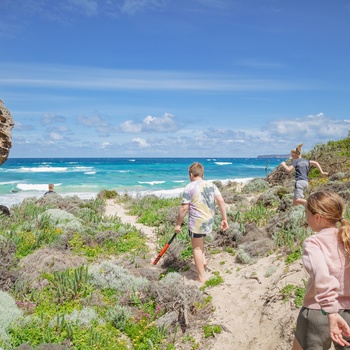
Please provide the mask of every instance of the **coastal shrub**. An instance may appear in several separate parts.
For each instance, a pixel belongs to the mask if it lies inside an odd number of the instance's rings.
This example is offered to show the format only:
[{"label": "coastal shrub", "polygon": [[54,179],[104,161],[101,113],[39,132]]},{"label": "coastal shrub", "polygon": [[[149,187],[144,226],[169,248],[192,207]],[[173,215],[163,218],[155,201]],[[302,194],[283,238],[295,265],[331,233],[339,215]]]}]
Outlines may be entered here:
[{"label": "coastal shrub", "polygon": [[266,190],[270,187],[269,183],[265,180],[261,178],[255,178],[246,183],[242,191],[242,192],[247,194],[256,193],[262,192]]},{"label": "coastal shrub", "polygon": [[17,307],[15,300],[11,295],[6,292],[0,290],[0,346],[4,346],[7,345],[10,339],[9,333],[7,332],[11,324],[22,315],[22,311]]},{"label": "coastal shrub", "polygon": [[16,247],[12,240],[0,234],[0,267],[4,267],[8,268],[12,266],[15,262]]},{"label": "coastal shrub", "polygon": [[127,269],[124,268],[111,261],[103,261],[102,263],[95,265],[90,266],[88,270],[89,275],[91,283],[92,283],[102,289],[112,289],[121,293],[130,292],[143,289],[149,284],[148,280],[142,277],[136,277],[130,274]]},{"label": "coastal shrub", "polygon": [[47,274],[45,275],[47,279],[49,279],[53,286],[53,292],[55,296],[57,303],[61,304],[67,301],[85,298],[92,293],[92,288],[89,282],[88,268],[84,266],[74,269],[70,269],[63,271],[54,271],[52,277]]},{"label": "coastal shrub", "polygon": [[250,209],[243,213],[243,219],[245,223],[255,223],[259,226],[263,226],[266,225],[270,217],[273,215],[274,211],[273,211],[267,207],[261,202],[257,204],[252,205]]},{"label": "coastal shrub", "polygon": [[288,192],[288,191],[285,187],[281,186],[275,186],[273,187],[268,189],[259,196],[257,200],[257,204],[263,203],[263,205],[268,206],[277,206],[277,203],[278,205],[280,199],[285,196]]},{"label": "coastal shrub", "polygon": [[32,288],[38,288],[41,284],[39,279],[42,279],[42,274],[47,273],[51,273],[51,274],[55,271],[63,271],[69,269],[74,269],[79,267],[86,263],[86,259],[72,254],[67,252],[64,252],[50,248],[45,248],[38,249],[38,250],[22,259],[19,264],[21,280],[24,281],[28,281]]},{"label": "coastal shrub", "polygon": [[239,246],[237,250],[236,256],[236,260],[241,263],[244,264],[251,264],[255,262],[255,261],[245,250],[243,246]]},{"label": "coastal shrub", "polygon": [[121,331],[124,331],[128,320],[131,316],[132,315],[130,309],[126,307],[119,304],[116,304],[113,308],[109,309],[106,314],[106,319],[112,323],[112,325]]},{"label": "coastal shrub", "polygon": [[[78,326],[87,328],[92,325],[94,321],[98,321],[100,324],[104,322],[99,316],[95,310],[91,307],[84,307],[80,310],[75,309],[74,311],[69,314],[65,315],[65,321],[69,324],[78,325]],[[57,324],[51,324],[52,328],[53,327],[57,326]]]},{"label": "coastal shrub", "polygon": [[139,197],[135,198],[131,203],[129,210],[129,214],[138,216],[138,222],[150,226],[158,226],[165,223],[167,220],[168,208],[174,208],[175,212],[181,203],[181,198],[160,198],[156,196],[152,195],[148,195],[141,198]]},{"label": "coastal shrub", "polygon": [[[157,306],[156,310],[161,309],[164,314],[158,324],[169,324],[176,323],[175,328],[176,330],[176,325],[180,325],[182,327],[187,327],[192,317],[204,317],[206,314],[206,308],[200,308],[204,301],[202,293],[196,286],[185,284],[184,279],[178,272],[169,272],[159,281],[150,285],[149,290],[151,296]],[[170,316],[175,312],[177,313],[177,317]]]},{"label": "coastal shrub", "polygon": [[82,227],[82,222],[73,215],[63,210],[59,209],[49,209],[42,214],[38,216],[38,220],[40,224],[44,226],[45,222],[51,224],[58,228],[66,230],[79,231]]},{"label": "coastal shrub", "polygon": [[110,322],[100,323],[95,321],[91,321],[91,326],[87,327],[68,322],[65,314],[58,314],[50,317],[46,314],[41,314],[40,317],[34,316],[27,317],[25,321],[20,319],[11,326],[9,330],[11,337],[11,348],[18,346],[24,343],[31,344],[36,350],[39,343],[46,350],[43,344],[70,344],[69,348],[78,349],[97,349],[122,350],[131,349],[125,339],[121,336],[120,332],[113,327]]}]

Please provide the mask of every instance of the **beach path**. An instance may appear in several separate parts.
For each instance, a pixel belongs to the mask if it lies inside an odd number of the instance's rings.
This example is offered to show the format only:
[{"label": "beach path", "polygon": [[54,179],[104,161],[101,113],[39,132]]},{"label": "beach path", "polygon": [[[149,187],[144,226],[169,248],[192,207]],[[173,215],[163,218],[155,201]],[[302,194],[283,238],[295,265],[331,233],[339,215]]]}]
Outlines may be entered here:
[{"label": "beach path", "polygon": [[115,216],[119,217],[122,222],[134,226],[143,233],[148,238],[146,243],[149,248],[152,255],[156,256],[156,236],[154,232],[155,228],[143,225],[144,224],[137,223],[137,216],[132,216],[127,214],[123,206],[117,203],[116,203],[114,199],[109,199],[106,201],[105,214],[107,216]]},{"label": "beach path", "polygon": [[[214,310],[209,323],[221,326],[223,331],[210,341],[205,350],[231,350],[238,349],[261,350],[290,350],[293,336],[292,332],[299,310],[287,297],[285,301],[281,292],[288,285],[298,286],[302,280],[308,278],[300,260],[287,267],[282,257],[275,254],[258,259],[252,264],[239,264],[231,253],[223,251],[217,254],[212,254],[208,262],[207,280],[219,274],[223,278],[224,282],[216,286],[205,289],[205,293],[211,296]],[[106,202],[105,215],[110,216],[116,215],[125,223],[133,225],[146,235],[147,239],[153,258],[157,255],[156,244],[155,228],[145,226],[136,222],[137,217],[128,215],[123,207],[111,199]],[[186,273],[181,273],[188,282],[192,278]],[[203,330],[198,330],[198,339],[202,334]],[[194,270],[194,266],[191,262],[190,270]]]}]

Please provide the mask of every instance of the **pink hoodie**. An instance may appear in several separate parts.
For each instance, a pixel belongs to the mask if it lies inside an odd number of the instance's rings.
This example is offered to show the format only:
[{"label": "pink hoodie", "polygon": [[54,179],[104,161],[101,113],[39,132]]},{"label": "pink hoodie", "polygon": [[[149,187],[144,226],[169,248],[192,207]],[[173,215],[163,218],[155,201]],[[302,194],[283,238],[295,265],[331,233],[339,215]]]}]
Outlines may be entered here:
[{"label": "pink hoodie", "polygon": [[341,239],[338,235],[338,228],[327,228],[320,231],[320,232],[305,239],[303,246],[303,263],[310,276],[306,289],[306,292],[303,303],[304,307],[312,309],[322,309],[329,313],[338,312],[339,309],[346,309],[350,310],[350,256],[344,249],[343,243]]}]

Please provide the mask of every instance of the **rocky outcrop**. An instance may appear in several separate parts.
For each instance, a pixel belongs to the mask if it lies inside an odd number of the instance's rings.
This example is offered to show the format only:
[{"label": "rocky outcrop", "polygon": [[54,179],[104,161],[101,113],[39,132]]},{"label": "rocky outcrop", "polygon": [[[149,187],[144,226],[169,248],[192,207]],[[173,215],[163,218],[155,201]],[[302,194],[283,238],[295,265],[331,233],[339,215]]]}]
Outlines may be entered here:
[{"label": "rocky outcrop", "polygon": [[0,100],[0,165],[4,163],[7,159],[9,154],[9,151],[12,146],[12,136],[11,132],[14,125],[14,122],[10,113],[5,106],[2,100]]}]

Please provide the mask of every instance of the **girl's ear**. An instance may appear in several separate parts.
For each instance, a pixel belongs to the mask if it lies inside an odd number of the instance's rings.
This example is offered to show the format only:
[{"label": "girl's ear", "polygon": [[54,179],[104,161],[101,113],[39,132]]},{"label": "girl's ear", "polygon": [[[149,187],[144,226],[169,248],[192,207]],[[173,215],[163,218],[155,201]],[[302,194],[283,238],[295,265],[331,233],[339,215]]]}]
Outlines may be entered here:
[{"label": "girl's ear", "polygon": [[322,216],[321,215],[316,213],[315,216],[316,222],[319,223],[323,220],[324,220]]}]

